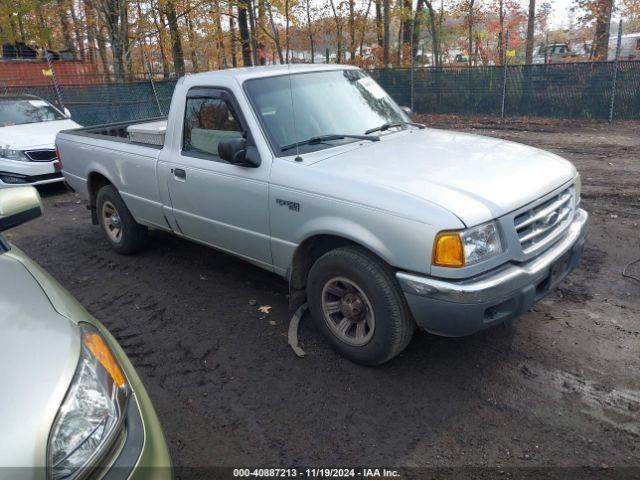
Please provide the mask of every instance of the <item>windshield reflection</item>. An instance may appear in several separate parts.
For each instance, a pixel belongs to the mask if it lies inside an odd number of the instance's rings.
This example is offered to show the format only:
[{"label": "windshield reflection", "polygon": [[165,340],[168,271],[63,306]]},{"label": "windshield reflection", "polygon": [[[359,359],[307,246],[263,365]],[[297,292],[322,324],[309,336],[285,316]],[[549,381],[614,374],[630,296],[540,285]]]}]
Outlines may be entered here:
[{"label": "windshield reflection", "polygon": [[360,70],[337,70],[293,74],[274,77],[252,79],[245,83],[245,88],[256,112],[276,152],[283,153],[283,148],[311,138],[334,135],[344,137],[330,143],[315,143],[299,146],[300,152],[308,152],[358,140],[347,136],[352,135],[363,135],[366,131],[384,124],[401,124],[409,120],[400,108],[373,79]]}]

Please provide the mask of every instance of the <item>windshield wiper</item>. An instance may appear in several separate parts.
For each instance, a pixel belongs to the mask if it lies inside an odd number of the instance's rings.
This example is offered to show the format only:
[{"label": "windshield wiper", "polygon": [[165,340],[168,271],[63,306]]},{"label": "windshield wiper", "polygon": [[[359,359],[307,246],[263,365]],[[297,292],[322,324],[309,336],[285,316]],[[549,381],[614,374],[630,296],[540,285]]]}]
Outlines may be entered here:
[{"label": "windshield wiper", "polygon": [[375,136],[363,135],[339,134],[326,134],[324,135],[315,136],[305,140],[283,146],[279,149],[282,151],[286,151],[300,146],[308,145],[312,145],[322,143],[326,141],[339,140],[347,138],[360,139],[358,140],[380,141],[379,137]]},{"label": "windshield wiper", "polygon": [[385,123],[377,127],[372,128],[367,130],[364,135],[367,135],[379,131],[385,131],[391,128],[398,127],[406,125],[412,126],[423,129],[427,127],[423,124],[403,121],[401,122]]}]

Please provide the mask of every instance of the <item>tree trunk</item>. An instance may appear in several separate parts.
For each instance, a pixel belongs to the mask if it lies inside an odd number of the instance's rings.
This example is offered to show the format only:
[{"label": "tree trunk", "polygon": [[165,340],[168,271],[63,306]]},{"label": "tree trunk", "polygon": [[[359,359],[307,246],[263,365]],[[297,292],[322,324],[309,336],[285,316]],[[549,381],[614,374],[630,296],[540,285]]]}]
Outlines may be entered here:
[{"label": "tree trunk", "polygon": [[595,15],[596,17],[596,28],[593,45],[593,59],[597,61],[603,61],[607,60],[611,18],[613,6],[613,0],[597,0]]},{"label": "tree trunk", "polygon": [[[70,9],[71,16],[74,32],[79,54],[80,55],[80,59],[85,60],[85,55],[84,36],[81,30],[81,26],[76,14],[75,9],[73,2],[71,2]],[[22,28],[21,17],[19,15],[20,24]]]},{"label": "tree trunk", "polygon": [[376,28],[377,42],[378,46],[382,47],[384,42],[383,14],[383,7],[382,0],[376,0]]},{"label": "tree trunk", "polygon": [[367,20],[368,20],[371,7],[372,3],[372,0],[368,0],[367,8],[364,17],[363,16],[362,28],[359,45],[359,54],[361,58],[361,62],[362,62],[364,42],[365,35],[367,28]]},{"label": "tree trunk", "polygon": [[383,63],[385,68],[389,68],[390,58],[390,49],[389,51],[390,43],[390,0],[383,0]]},{"label": "tree trunk", "polygon": [[249,30],[248,26],[247,5],[243,0],[238,3],[238,26],[240,35],[241,47],[243,62],[243,66],[252,66],[251,52]]},{"label": "tree trunk", "polygon": [[310,43],[311,59],[311,63],[315,63],[315,51],[313,31],[311,18],[310,7],[310,0],[306,0],[306,6],[307,26],[309,39]]},{"label": "tree trunk", "polygon": [[280,41],[279,32],[275,24],[273,15],[272,6],[270,2],[266,4],[268,14],[272,32],[273,37],[277,52],[280,63],[285,64]]},{"label": "tree trunk", "polygon": [[266,15],[265,0],[258,0],[258,8],[257,27],[256,38],[258,54],[258,61],[260,65],[266,65],[265,37],[266,26],[265,28],[266,20]]},{"label": "tree trunk", "polygon": [[286,48],[285,59],[286,63],[290,63],[290,27],[289,4],[289,0],[285,0],[284,4],[285,14],[285,42]]},{"label": "tree trunk", "polygon": [[498,55],[498,64],[502,64],[504,57],[504,0],[499,0],[499,29],[498,38],[499,42]]},{"label": "tree trunk", "polygon": [[342,24],[341,19],[336,9],[335,5],[334,0],[330,0],[330,3],[332,10],[336,27],[336,50],[337,48],[336,57],[336,63],[341,63],[342,59]]},{"label": "tree trunk", "polygon": [[187,35],[189,42],[189,46],[192,65],[193,72],[199,72],[199,66],[196,45],[196,35],[194,30],[192,21],[189,14],[185,15],[187,30]]},{"label": "tree trunk", "polygon": [[473,13],[473,9],[475,0],[469,0],[468,24],[468,59],[469,67],[471,67],[473,63],[472,57],[473,55],[473,24],[474,20]]},{"label": "tree trunk", "polygon": [[232,63],[233,68],[236,68],[238,66],[237,57],[237,40],[235,23],[234,19],[232,5],[230,1],[228,8],[229,24],[231,53]]},{"label": "tree trunk", "polygon": [[429,12],[430,24],[430,30],[432,42],[432,53],[434,66],[437,67],[441,64],[439,56],[440,55],[439,48],[439,42],[436,25],[436,17],[432,2],[430,0],[425,2]]},{"label": "tree trunk", "polygon": [[246,0],[248,9],[249,31],[250,44],[252,56],[253,65],[258,65],[259,62],[256,37],[257,35],[257,29],[255,15],[255,7],[252,0]]},{"label": "tree trunk", "polygon": [[73,40],[72,28],[71,23],[69,17],[68,6],[68,2],[65,0],[57,0],[57,4],[59,16],[61,24],[64,44],[64,48],[71,51],[75,53],[76,49]]},{"label": "tree trunk", "polygon": [[214,32],[215,40],[215,45],[217,57],[217,68],[222,69],[227,68],[227,64],[225,52],[224,38],[223,34],[221,16],[220,7],[218,3],[212,3],[211,12],[212,17],[215,28]]},{"label": "tree trunk", "polygon": [[349,10],[348,26],[349,30],[349,44],[350,60],[352,63],[355,61],[356,53],[355,30],[355,0],[348,0]]},{"label": "tree trunk", "polygon": [[[527,28],[527,32],[525,54],[525,64],[530,65],[533,59],[534,39],[535,20],[535,16],[536,0],[529,0],[529,7]],[[608,43],[608,37],[607,40]]]},{"label": "tree trunk", "polygon": [[174,68],[177,76],[181,77],[185,75],[185,70],[184,55],[177,17],[175,6],[172,0],[166,1],[166,9],[165,11],[169,28],[171,40]]},{"label": "tree trunk", "polygon": [[403,22],[402,41],[402,46],[403,56],[406,48],[410,47],[412,40],[411,34],[413,27],[414,29],[413,23],[412,0],[403,0],[402,11]]},{"label": "tree trunk", "polygon": [[[158,43],[159,50],[161,58],[164,79],[168,79],[170,75],[170,67],[166,52],[163,33],[166,25],[163,13],[164,12],[152,6],[150,10],[153,21],[157,31]],[[152,59],[149,60],[151,63]]]},{"label": "tree trunk", "polygon": [[96,47],[96,20],[94,11],[90,0],[83,0],[84,17],[85,17],[87,37],[87,54],[89,61],[93,64],[95,64],[97,60]]}]

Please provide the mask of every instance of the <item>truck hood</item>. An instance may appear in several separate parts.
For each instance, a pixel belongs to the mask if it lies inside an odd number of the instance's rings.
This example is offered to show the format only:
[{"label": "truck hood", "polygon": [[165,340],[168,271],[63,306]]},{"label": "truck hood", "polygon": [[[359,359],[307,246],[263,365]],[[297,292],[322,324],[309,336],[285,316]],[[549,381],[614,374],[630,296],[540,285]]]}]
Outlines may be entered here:
[{"label": "truck hood", "polygon": [[[80,334],[76,325],[55,311],[41,287],[24,265],[9,254],[0,254],[0,278],[11,279],[0,284],[0,364],[2,368],[2,387],[0,391],[0,423],[2,430],[0,437],[0,467],[29,467],[45,465],[47,440],[52,423],[75,371],[80,351]],[[42,470],[25,468],[13,471],[17,479],[37,477]]]},{"label": "truck hood", "polygon": [[432,129],[409,130],[385,136],[378,142],[373,142],[326,157],[314,163],[313,168],[326,169],[339,176],[350,176],[360,181],[403,192],[436,204],[455,214],[466,226],[473,226],[504,215],[537,199],[574,178],[577,172],[571,163],[554,154],[521,144],[493,138],[463,133]]},{"label": "truck hood", "polygon": [[53,148],[56,136],[59,131],[69,129],[79,128],[81,126],[69,119],[59,120],[1,127],[0,130],[0,147],[8,146],[13,149],[22,150],[32,148]]}]

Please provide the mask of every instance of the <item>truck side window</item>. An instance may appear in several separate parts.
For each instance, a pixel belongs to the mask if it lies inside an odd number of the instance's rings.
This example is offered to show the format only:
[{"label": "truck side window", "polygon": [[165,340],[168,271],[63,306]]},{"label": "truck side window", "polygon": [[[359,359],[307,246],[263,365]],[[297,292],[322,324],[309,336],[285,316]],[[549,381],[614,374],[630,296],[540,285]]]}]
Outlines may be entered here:
[{"label": "truck side window", "polygon": [[231,107],[222,98],[187,98],[184,127],[183,142],[183,151],[218,156],[218,144],[224,139],[242,137],[242,131]]}]

